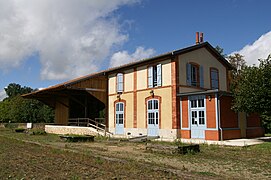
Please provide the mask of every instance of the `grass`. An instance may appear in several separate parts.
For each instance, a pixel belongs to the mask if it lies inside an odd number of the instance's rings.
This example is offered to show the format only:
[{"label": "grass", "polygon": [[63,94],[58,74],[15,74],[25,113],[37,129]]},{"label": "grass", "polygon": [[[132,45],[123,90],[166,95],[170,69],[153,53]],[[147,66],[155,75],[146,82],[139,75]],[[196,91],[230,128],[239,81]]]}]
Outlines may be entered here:
[{"label": "grass", "polygon": [[[60,177],[67,179],[85,179],[94,178],[107,179],[113,177],[124,179],[154,179],[167,178],[180,179],[184,178],[195,179],[207,178],[238,179],[270,179],[271,175],[270,171],[271,167],[271,142],[266,142],[262,144],[243,148],[241,147],[226,147],[214,145],[200,145],[200,153],[188,153],[187,155],[165,154],[152,153],[145,150],[146,143],[136,143],[124,141],[112,141],[107,138],[95,138],[95,142],[89,143],[71,143],[62,141],[58,135],[48,134],[44,136],[34,136],[24,133],[16,133],[10,129],[0,128],[0,159],[5,160],[0,162],[0,177],[6,179],[10,176],[14,179],[32,179],[36,178],[49,179],[57,179]],[[182,144],[178,141],[172,142],[157,142],[147,142],[164,146],[174,146]],[[56,177],[50,177],[50,171],[57,171],[59,172]],[[27,177],[23,176],[27,173]]]}]

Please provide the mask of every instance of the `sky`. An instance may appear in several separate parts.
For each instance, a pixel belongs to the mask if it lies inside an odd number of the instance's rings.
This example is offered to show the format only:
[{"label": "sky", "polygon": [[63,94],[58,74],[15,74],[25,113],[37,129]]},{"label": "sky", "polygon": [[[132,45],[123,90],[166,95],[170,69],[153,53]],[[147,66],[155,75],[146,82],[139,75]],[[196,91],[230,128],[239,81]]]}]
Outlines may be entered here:
[{"label": "sky", "polygon": [[7,0],[0,0],[0,101],[5,97],[4,87],[11,83],[16,83],[34,88],[42,88],[57,84],[79,76],[88,74],[115,66],[150,57],[174,50],[187,47],[195,44],[195,32],[204,32],[204,41],[208,41],[214,47],[218,45],[223,48],[225,54],[241,53],[249,65],[258,64],[258,59],[267,57],[271,52],[271,17],[270,10],[271,4],[270,0],[183,0]]}]

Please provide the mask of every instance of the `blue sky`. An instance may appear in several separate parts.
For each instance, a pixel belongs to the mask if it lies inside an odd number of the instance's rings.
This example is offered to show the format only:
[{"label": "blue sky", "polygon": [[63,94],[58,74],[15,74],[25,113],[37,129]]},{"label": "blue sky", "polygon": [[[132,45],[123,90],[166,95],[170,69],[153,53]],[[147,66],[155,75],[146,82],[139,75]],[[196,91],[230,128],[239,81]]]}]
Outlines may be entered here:
[{"label": "blue sky", "polygon": [[41,88],[56,84],[81,75],[85,75],[99,70],[159,54],[195,44],[195,32],[199,31],[204,33],[204,40],[212,44],[221,46],[226,54],[237,52],[242,53],[249,64],[257,64],[257,59],[266,57],[271,51],[271,16],[270,11],[271,1],[267,0],[191,0],[187,1],[181,0],[116,0],[112,1],[102,0],[42,0],[38,1],[32,0],[0,0],[0,101],[3,96],[3,88],[10,83],[16,83],[34,88]]}]

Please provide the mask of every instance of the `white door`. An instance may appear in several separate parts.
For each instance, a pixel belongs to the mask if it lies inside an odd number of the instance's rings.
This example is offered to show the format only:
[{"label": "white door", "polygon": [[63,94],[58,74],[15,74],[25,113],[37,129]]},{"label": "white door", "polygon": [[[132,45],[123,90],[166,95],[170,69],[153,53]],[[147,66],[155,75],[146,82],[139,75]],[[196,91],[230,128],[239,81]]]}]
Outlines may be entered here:
[{"label": "white door", "polygon": [[190,101],[190,113],[191,131],[191,138],[198,138],[203,139],[205,138],[206,122],[206,114],[205,101],[204,97],[200,97],[202,98],[194,98],[191,100]]},{"label": "white door", "polygon": [[148,132],[148,136],[158,136],[159,134],[159,108],[158,104],[159,104],[158,100],[154,99],[155,100],[150,100],[148,101],[147,116]]},{"label": "white door", "polygon": [[118,134],[124,134],[124,103],[120,102],[118,103],[116,103],[116,119],[115,117],[116,123],[116,129],[115,133]]}]

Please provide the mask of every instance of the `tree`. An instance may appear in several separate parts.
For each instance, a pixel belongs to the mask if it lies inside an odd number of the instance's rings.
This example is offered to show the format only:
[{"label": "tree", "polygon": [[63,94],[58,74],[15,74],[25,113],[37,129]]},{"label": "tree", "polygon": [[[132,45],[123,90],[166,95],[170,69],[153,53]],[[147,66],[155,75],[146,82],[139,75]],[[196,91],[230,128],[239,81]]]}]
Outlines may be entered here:
[{"label": "tree", "polygon": [[33,91],[33,89],[25,86],[23,87],[20,85],[15,83],[11,83],[5,89],[6,93],[8,96],[4,101],[0,102],[0,121],[5,122],[10,122],[8,121],[21,123],[32,122],[32,123],[47,122],[45,123],[53,122],[54,118],[54,113],[53,109],[39,101],[35,100],[25,99],[20,96],[22,94],[29,93]]},{"label": "tree", "polygon": [[239,82],[240,75],[242,71],[246,66],[246,62],[243,55],[239,54],[240,53],[236,53],[232,55],[229,55],[227,58],[229,62],[233,67],[232,71],[231,69],[230,80],[230,90],[233,92]]},{"label": "tree", "polygon": [[235,87],[233,90],[234,99],[234,103],[233,107],[235,110],[242,111],[249,113],[258,112],[261,116],[263,121],[263,125],[267,131],[271,132],[271,73],[271,55],[269,55],[267,59],[258,60],[260,61],[259,67],[253,66],[246,66],[241,69],[239,73],[239,78],[236,80]]},{"label": "tree", "polygon": [[11,83],[5,88],[4,89],[9,99],[10,98],[15,97],[15,96],[29,93],[33,91],[33,89],[29,87],[23,86],[25,87],[21,87],[21,85],[15,83]]},{"label": "tree", "polygon": [[227,56],[228,55],[224,54],[224,49],[217,45],[215,48],[215,49],[219,54],[225,58],[227,58]]},{"label": "tree", "polygon": [[234,67],[233,72],[233,74],[235,77],[239,75],[242,69],[244,69],[246,66],[246,62],[243,55],[239,54],[240,53],[236,53],[234,54],[227,57],[229,58],[227,58],[230,64]]}]

